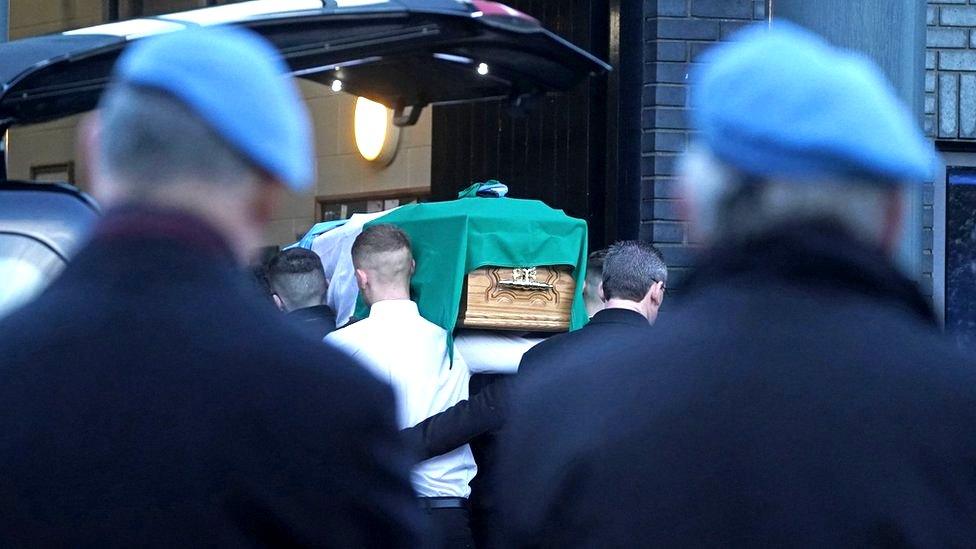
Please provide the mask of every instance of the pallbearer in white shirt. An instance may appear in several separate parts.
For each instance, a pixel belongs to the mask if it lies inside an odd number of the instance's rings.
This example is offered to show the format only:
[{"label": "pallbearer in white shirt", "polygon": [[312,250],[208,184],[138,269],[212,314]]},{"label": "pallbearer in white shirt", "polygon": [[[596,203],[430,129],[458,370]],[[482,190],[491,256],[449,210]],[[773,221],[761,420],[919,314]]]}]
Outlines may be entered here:
[{"label": "pallbearer in white shirt", "polygon": [[[398,419],[402,428],[410,427],[468,397],[469,370],[462,357],[455,353],[453,364],[448,353],[447,334],[445,330],[421,317],[416,304],[410,300],[409,287],[415,265],[408,237],[394,225],[382,224],[367,228],[357,237],[351,250],[358,285],[371,309],[369,317],[329,334],[324,340],[346,351],[394,389],[398,402]],[[467,499],[470,493],[469,483],[476,473],[476,466],[469,446],[465,445],[450,452],[420,463],[412,471],[412,483],[421,503],[430,516],[436,542],[442,547],[474,547],[468,522]]]}]

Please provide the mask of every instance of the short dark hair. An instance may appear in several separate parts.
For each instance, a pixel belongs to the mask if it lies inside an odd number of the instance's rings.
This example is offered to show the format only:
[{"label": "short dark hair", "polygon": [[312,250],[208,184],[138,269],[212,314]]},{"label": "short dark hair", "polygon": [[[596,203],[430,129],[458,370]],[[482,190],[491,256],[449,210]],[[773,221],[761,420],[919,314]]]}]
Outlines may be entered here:
[{"label": "short dark hair", "polygon": [[250,270],[255,287],[263,298],[272,301],[272,296],[273,292],[271,289],[267,273],[267,268],[263,263],[258,265],[251,265]]},{"label": "short dark hair", "polygon": [[412,273],[412,250],[409,238],[400,228],[392,224],[377,224],[365,228],[355,240],[351,252],[354,268],[374,271],[383,283],[399,282],[405,279],[409,284],[409,279]]},{"label": "short dark hair", "polygon": [[321,304],[328,288],[323,266],[320,257],[313,251],[301,248],[292,248],[283,251],[274,256],[268,263],[267,272],[268,281],[272,291],[279,296],[289,310]]},{"label": "short dark hair", "polygon": [[592,252],[588,255],[587,259],[586,278],[588,282],[592,282],[595,286],[599,284],[601,278],[605,259],[608,250],[604,248]]},{"label": "short dark hair", "polygon": [[634,240],[616,242],[608,248],[603,265],[603,291],[606,299],[614,298],[635,301],[641,301],[652,286],[658,282],[667,283],[667,268],[662,253],[650,243]]}]

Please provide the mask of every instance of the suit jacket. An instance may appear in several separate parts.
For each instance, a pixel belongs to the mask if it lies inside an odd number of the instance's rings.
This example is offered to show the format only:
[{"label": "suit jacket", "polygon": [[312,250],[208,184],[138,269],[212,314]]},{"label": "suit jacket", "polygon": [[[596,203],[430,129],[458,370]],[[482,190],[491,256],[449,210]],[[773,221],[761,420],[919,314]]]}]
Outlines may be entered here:
[{"label": "suit jacket", "polygon": [[604,355],[598,367],[581,358],[519,387],[499,451],[502,538],[506,546],[808,546],[964,546],[976,537],[976,368],[945,341],[924,298],[881,254],[826,223],[789,226],[760,239],[717,246],[689,282],[686,299],[652,330]]},{"label": "suit jacket", "polygon": [[497,431],[505,424],[512,385],[522,383],[524,378],[530,378],[539,372],[558,371],[563,363],[586,357],[595,365],[601,362],[601,348],[612,348],[640,338],[649,328],[647,321],[641,314],[625,309],[607,309],[596,314],[589,323],[579,330],[553,336],[535,346],[524,354],[516,377],[501,375],[483,375],[471,376],[471,397],[409,429],[403,431],[410,445],[417,448],[424,460],[470,442],[478,466],[478,472],[471,484],[472,490],[473,527],[479,539],[490,538],[490,532],[498,527],[497,497],[495,493],[496,473]]},{"label": "suit jacket", "polygon": [[[413,427],[403,430],[409,445],[417,449],[421,459],[428,459],[470,442],[477,436],[500,429],[506,420],[512,376],[483,374],[472,377],[471,397]],[[602,345],[614,346],[628,343],[648,329],[647,320],[640,314],[624,309],[606,309],[596,314],[582,329],[553,336],[535,346],[524,354],[518,370],[520,380],[541,369],[558,368],[564,361],[590,357],[598,363],[601,355],[595,350]],[[492,444],[483,444],[486,453],[492,453]],[[479,461],[479,471],[483,471],[483,465]],[[486,462],[491,460],[483,456],[481,461]]]},{"label": "suit jacket", "polygon": [[249,545],[370,546],[416,546],[418,515],[408,480],[409,463],[395,433],[392,393],[340,353],[292,328],[254,290],[246,274],[235,267],[225,243],[203,222],[179,214],[140,210],[109,213],[97,229],[94,237],[39,299],[0,322],[0,538],[5,546],[245,546]]},{"label": "suit jacket", "polygon": [[647,319],[639,313],[626,309],[612,308],[598,311],[582,329],[556,335],[540,343],[525,353],[519,368],[519,379],[524,380],[533,376],[538,372],[557,372],[562,364],[571,363],[589,363],[597,367],[602,362],[608,351],[623,345],[628,345],[645,335],[650,329]]},{"label": "suit jacket", "polygon": [[321,305],[317,306],[309,307],[299,309],[289,312],[286,316],[291,320],[295,321],[300,327],[308,332],[311,337],[321,340],[330,333],[336,329],[336,316],[333,310],[327,305]]}]

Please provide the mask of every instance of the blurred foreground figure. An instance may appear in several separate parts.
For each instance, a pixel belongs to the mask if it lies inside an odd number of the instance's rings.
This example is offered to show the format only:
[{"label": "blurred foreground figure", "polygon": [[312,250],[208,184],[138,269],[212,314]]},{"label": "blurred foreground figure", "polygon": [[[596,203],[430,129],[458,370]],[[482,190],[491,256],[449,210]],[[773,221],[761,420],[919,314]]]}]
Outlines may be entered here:
[{"label": "blurred foreground figure", "polygon": [[976,368],[943,341],[926,301],[892,264],[904,213],[901,184],[919,182],[929,174],[930,153],[926,143],[877,70],[861,57],[834,49],[804,30],[778,23],[770,30],[753,28],[711,51],[694,80],[694,121],[701,139],[684,166],[690,215],[707,249],[680,308],[642,339],[620,347],[598,363],[568,367],[557,384],[521,386],[502,442],[501,487],[505,546],[870,546],[885,545],[958,546],[972,544],[976,531]]},{"label": "blurred foreground figure", "polygon": [[267,265],[269,284],[275,304],[293,320],[297,322],[312,338],[321,339],[336,328],[336,316],[330,307],[325,304],[328,285],[320,257],[313,251],[301,248],[292,248],[281,252],[272,258]]},{"label": "blurred foreground figure", "polygon": [[94,191],[108,210],[86,247],[38,300],[0,323],[0,537],[4,546],[352,546],[415,545],[415,510],[394,426],[392,393],[341,354],[288,328],[256,293],[245,269],[248,251],[257,247],[275,201],[285,187],[302,189],[312,181],[310,130],[296,87],[281,75],[286,72],[270,46],[249,32],[225,29],[184,31],[138,43],[121,58],[111,87],[83,134]]}]

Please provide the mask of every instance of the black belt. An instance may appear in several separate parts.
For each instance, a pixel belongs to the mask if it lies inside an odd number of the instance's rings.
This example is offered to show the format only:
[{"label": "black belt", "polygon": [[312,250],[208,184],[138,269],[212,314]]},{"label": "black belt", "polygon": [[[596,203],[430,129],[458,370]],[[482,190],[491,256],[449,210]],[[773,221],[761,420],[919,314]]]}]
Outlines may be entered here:
[{"label": "black belt", "polygon": [[418,499],[422,508],[430,510],[431,509],[468,509],[468,501],[466,498],[454,497],[422,497]]}]

